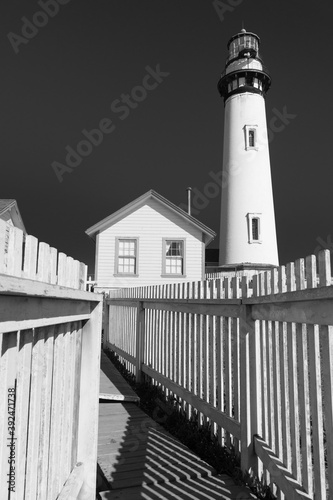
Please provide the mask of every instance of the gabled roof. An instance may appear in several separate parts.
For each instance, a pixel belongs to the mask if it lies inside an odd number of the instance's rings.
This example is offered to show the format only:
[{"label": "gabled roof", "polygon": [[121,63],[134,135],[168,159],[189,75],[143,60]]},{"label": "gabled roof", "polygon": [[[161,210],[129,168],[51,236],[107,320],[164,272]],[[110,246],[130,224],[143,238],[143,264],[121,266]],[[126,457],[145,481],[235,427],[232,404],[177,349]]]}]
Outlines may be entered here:
[{"label": "gabled roof", "polygon": [[4,214],[8,212],[10,213],[10,218],[12,219],[14,226],[20,228],[26,234],[26,230],[19,210],[17,203],[15,199],[0,199],[0,218],[4,218]]},{"label": "gabled roof", "polygon": [[151,198],[155,200],[172,211],[201,231],[205,236],[205,243],[207,244],[215,238],[216,234],[215,232],[187,213],[182,209],[171,202],[162,196],[154,190],[150,190],[141,196],[114,213],[92,226],[85,231],[87,235],[94,239],[95,239],[97,233],[111,226],[131,213],[141,206]]},{"label": "gabled roof", "polygon": [[16,204],[16,200],[14,199],[0,199],[0,215],[5,212],[7,211],[11,208]]}]

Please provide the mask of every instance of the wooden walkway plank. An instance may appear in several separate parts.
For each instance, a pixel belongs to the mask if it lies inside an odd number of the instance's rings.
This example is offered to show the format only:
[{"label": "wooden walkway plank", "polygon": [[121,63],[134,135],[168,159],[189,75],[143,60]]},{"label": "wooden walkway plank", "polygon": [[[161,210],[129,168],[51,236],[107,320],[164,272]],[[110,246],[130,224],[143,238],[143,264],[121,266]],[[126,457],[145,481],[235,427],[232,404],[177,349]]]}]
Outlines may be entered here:
[{"label": "wooden walkway plank", "polygon": [[[102,353],[101,369],[98,453],[98,467],[100,471],[100,498],[104,500],[136,500],[140,499],[153,500],[157,499],[190,500],[247,500],[256,498],[247,487],[237,486],[228,475],[217,475],[216,471],[171,435],[158,423],[153,420],[133,403],[121,401],[121,396],[133,397],[134,393],[104,353]],[[103,393],[118,396],[112,400],[101,399]]]},{"label": "wooden walkway plank", "polygon": [[139,402],[140,399],[127,383],[106,355],[102,350],[101,357],[100,384],[100,399],[130,402]]}]

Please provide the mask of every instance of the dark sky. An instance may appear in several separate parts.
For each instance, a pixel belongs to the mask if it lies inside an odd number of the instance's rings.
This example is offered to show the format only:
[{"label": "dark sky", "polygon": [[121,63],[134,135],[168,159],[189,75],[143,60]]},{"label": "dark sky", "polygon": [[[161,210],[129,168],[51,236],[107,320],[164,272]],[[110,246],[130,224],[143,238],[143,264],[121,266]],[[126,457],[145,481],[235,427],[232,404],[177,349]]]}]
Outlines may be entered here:
[{"label": "dark sky", "polygon": [[[218,173],[222,165],[224,108],[216,86],[224,66],[229,38],[244,26],[260,36],[262,55],[272,77],[272,86],[266,97],[267,123],[279,112],[291,115],[282,129],[272,137],[270,147],[280,264],[314,253],[319,247],[332,246],[333,228],[332,118],[333,114],[332,83],[332,3],[297,0],[221,0],[219,14],[212,0],[71,0],[49,19],[35,14],[42,9],[36,0],[13,0],[1,3],[1,155],[2,161],[1,198],[16,198],[28,232],[63,252],[92,266],[94,259],[94,245],[83,231],[150,189],[154,189],[177,205],[186,202],[186,187],[190,185],[202,194],[211,180],[210,172]],[[74,148],[85,138],[81,131],[95,129],[105,117],[112,121],[114,131],[103,135],[103,141],[70,172],[64,172],[60,183],[52,167],[54,161],[65,164],[66,146]],[[160,72],[167,73],[155,89],[149,90],[141,102],[125,116],[115,101],[142,83],[149,67],[154,70],[159,64]],[[218,233],[220,214],[220,191],[204,204],[197,218]],[[8,38],[9,32],[22,36],[23,17],[44,24],[30,39]],[[219,247],[217,236],[211,247]],[[110,110],[113,102],[118,111]]]}]

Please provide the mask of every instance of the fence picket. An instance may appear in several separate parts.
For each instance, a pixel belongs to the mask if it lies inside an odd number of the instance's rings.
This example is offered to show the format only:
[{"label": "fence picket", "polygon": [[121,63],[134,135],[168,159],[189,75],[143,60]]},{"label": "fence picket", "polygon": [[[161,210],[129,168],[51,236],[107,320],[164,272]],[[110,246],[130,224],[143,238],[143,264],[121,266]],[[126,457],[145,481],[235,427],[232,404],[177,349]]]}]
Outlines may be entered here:
[{"label": "fence picket", "polygon": [[322,363],[323,385],[323,397],[324,405],[323,409],[324,413],[324,426],[323,435],[326,448],[327,466],[327,479],[329,490],[329,492],[333,492],[333,440],[329,438],[332,429],[333,429],[333,355],[333,326],[320,326],[320,333],[322,349]]},{"label": "fence picket", "polygon": [[[52,247],[50,247],[50,260],[49,279],[49,283],[54,284],[58,283],[57,282],[57,260],[58,252],[56,248]],[[82,288],[80,289],[84,289],[86,288]]]},{"label": "fence picket", "polygon": [[[40,329],[42,338],[43,338],[41,366],[42,376],[41,399],[40,437],[37,477],[37,499],[40,500],[47,498],[48,459],[49,455],[49,437],[51,412],[52,390],[53,345],[54,335],[54,326],[52,325],[49,327]],[[67,466],[67,471],[70,470]]]},{"label": "fence picket", "polygon": [[319,500],[325,499],[326,495],[325,472],[324,439],[322,404],[322,395],[321,364],[319,325],[307,325],[308,345],[309,362],[308,366],[309,370],[311,421],[312,446],[313,450],[313,461],[316,465],[314,469],[314,480],[316,496]]},{"label": "fence picket", "polygon": [[43,329],[38,329],[34,331],[34,337],[32,351],[31,380],[30,393],[29,416],[29,421],[28,432],[29,436],[27,450],[27,456],[25,496],[26,500],[32,500],[37,498],[37,477],[35,471],[38,470],[39,445],[41,418],[41,413],[42,397],[41,399],[43,377],[41,360],[43,359],[44,335],[45,333]]},{"label": "fence picket", "polygon": [[17,387],[16,410],[17,453],[17,471],[16,482],[17,498],[24,498],[26,467],[26,455],[28,431],[29,402],[30,388],[30,378],[32,357],[33,329],[19,332],[17,368]]},{"label": "fence picket", "polygon": [[288,361],[287,338],[287,328],[285,323],[281,322],[279,323],[280,333],[279,341],[280,361],[281,387],[281,434],[280,447],[282,447],[282,455],[280,452],[280,457],[286,465],[287,469],[291,471],[291,451],[290,428],[290,404],[288,380]]},{"label": "fence picket", "polygon": [[[185,388],[189,391],[191,391],[192,384],[191,377],[191,359],[193,355],[193,333],[192,314],[187,315],[183,314],[184,318],[186,321],[187,351],[186,349],[186,365],[185,369],[186,383]],[[191,287],[190,283],[186,284],[184,282],[183,286],[184,294],[185,298],[191,298]],[[190,419],[192,413],[192,409],[190,404],[185,402],[186,406],[186,410],[187,418]]]},{"label": "fence picket", "polygon": [[68,323],[64,324],[63,337],[63,356],[62,373],[63,379],[67,381],[62,388],[63,391],[61,401],[61,405],[62,421],[61,430],[62,437],[61,441],[60,460],[62,464],[60,478],[60,486],[65,483],[68,476],[68,468],[70,461],[71,450],[68,444],[70,441],[71,423],[71,419],[73,412],[71,405],[72,399],[72,395],[71,393],[73,381],[73,367],[71,357],[71,341],[72,337],[71,333],[72,329],[72,325]]},{"label": "fence picket", "polygon": [[79,288],[80,290],[84,290],[86,289],[87,275],[88,270],[88,266],[81,262],[80,264],[79,277]]},{"label": "fence picket", "polygon": [[[216,373],[217,399],[216,406],[219,411],[224,411],[223,404],[223,350],[222,333],[221,322],[224,320],[220,317],[216,317],[216,321]],[[216,279],[216,298],[219,300],[221,297],[221,279]],[[222,430],[221,426],[218,425],[217,430],[217,437],[220,444],[222,444],[223,437]]]},{"label": "fence picket", "polygon": [[[182,332],[183,316],[181,313],[175,312],[174,333],[175,331],[174,340],[176,347],[174,357],[175,366],[174,369],[174,379],[179,385],[183,385],[183,367],[182,363],[183,358],[182,337]],[[182,298],[183,296],[182,284],[178,283],[176,290],[176,298]]]},{"label": "fence picket", "polygon": [[[194,395],[198,395],[197,380],[198,380],[197,371],[198,364],[197,357],[197,334],[198,316],[194,311],[192,315],[191,325],[192,331],[192,348],[191,371],[191,390]],[[193,282],[191,288],[191,298],[193,299],[197,298],[197,283]],[[193,407],[191,405],[191,412],[193,411]]]},{"label": "fence picket", "polygon": [[0,355],[0,378],[1,382],[0,387],[0,435],[1,443],[8,445],[0,447],[0,498],[8,498],[8,476],[10,469],[10,465],[7,460],[13,455],[9,453],[12,449],[8,447],[9,444],[13,445],[14,454],[13,459],[15,456],[15,437],[8,429],[12,429],[15,422],[15,412],[13,409],[13,403],[15,406],[15,399],[17,371],[16,367],[17,363],[17,342],[18,332],[11,332],[0,335]]},{"label": "fence picket", "polygon": [[318,265],[319,281],[319,285],[320,287],[327,286],[331,285],[332,278],[331,277],[331,269],[330,254],[329,250],[325,249],[321,251],[320,251],[318,255]]},{"label": "fence picket", "polygon": [[67,274],[66,261],[67,257],[64,253],[60,252],[58,255],[58,275],[57,284],[61,286],[66,286],[67,280]]},{"label": "fence picket", "polygon": [[[217,380],[216,373],[216,323],[217,317],[210,315],[209,318],[209,383],[209,401],[212,406],[216,407]],[[215,293],[215,280],[210,280],[212,281],[208,282],[209,286],[210,299],[214,299]],[[216,424],[212,422],[211,429],[212,435],[216,435],[217,429]]]},{"label": "fence picket", "polygon": [[[203,397],[206,402],[209,402],[209,384],[210,380],[209,378],[210,372],[209,374],[210,358],[209,341],[210,331],[209,316],[204,314],[203,323],[203,357],[202,361],[203,365]],[[203,298],[205,299],[209,299],[209,282],[204,280],[203,285],[203,289],[204,293]],[[209,418],[204,416],[204,422],[209,423]]]},{"label": "fence picket", "polygon": [[41,242],[39,243],[38,254],[38,260],[37,277],[38,281],[46,282],[49,283],[51,278],[51,271],[49,266],[50,262],[50,246],[45,243]]},{"label": "fence picket", "polygon": [[82,326],[81,322],[75,322],[73,331],[74,337],[74,342],[75,356],[73,362],[74,383],[73,402],[73,414],[72,431],[70,445],[71,443],[71,459],[70,470],[72,470],[77,462],[78,440],[78,428],[77,423],[79,418],[79,414],[80,392],[75,388],[80,387],[81,362],[82,342]]},{"label": "fence picket", "polygon": [[[204,317],[201,313],[198,318],[198,349],[197,354],[198,366],[198,370],[197,374],[198,378],[198,395],[200,399],[203,399],[204,370],[203,365],[203,343]],[[198,282],[198,298],[204,298],[204,286],[202,282]],[[203,421],[203,416],[201,412],[198,412],[198,425],[202,425]]]},{"label": "fence picket", "polygon": [[[176,370],[176,358],[175,360],[176,352],[176,343],[175,338],[177,334],[177,318],[178,312],[174,311],[176,312],[171,312],[170,325],[170,329],[169,352],[169,369],[170,379],[174,381],[176,380],[175,376]],[[177,291],[176,284],[173,284],[171,288],[172,292],[171,298],[177,298]]]},{"label": "fence picket", "polygon": [[[309,359],[309,370],[310,400],[312,427],[312,435],[313,459],[316,464],[314,475],[316,498],[318,494],[318,499],[322,499],[326,498],[325,472],[324,455],[324,444],[323,440],[324,434],[322,408],[322,398],[321,365],[319,327],[318,325],[306,325]],[[305,261],[305,266],[303,258],[296,262],[301,262],[301,267],[305,275],[303,279],[305,281],[308,288],[314,288],[317,286],[316,271],[316,260],[314,256],[309,256]],[[326,274],[325,269],[322,278]]]},{"label": "fence picket", "polygon": [[[225,394],[225,411],[228,416],[232,416],[232,363],[231,359],[232,355],[232,347],[231,326],[232,318],[226,318],[227,325],[224,338],[225,342],[225,388],[224,386]],[[225,436],[225,443],[228,448],[232,447],[231,446],[231,441],[230,432],[226,431]]]},{"label": "fence picket", "polygon": [[[231,361],[232,385],[231,383],[232,391],[232,398],[231,398],[233,406],[234,418],[239,421],[240,395],[240,390],[239,385],[240,375],[239,352],[239,318],[232,318],[231,321],[231,354],[232,358]],[[233,277],[231,283],[232,281],[232,298],[239,298],[240,293],[239,288],[239,277]],[[239,455],[239,440],[236,438],[234,438],[234,447],[237,455]]]},{"label": "fence picket", "polygon": [[10,227],[9,234],[8,248],[7,257],[7,265],[6,274],[20,277],[22,273],[22,269],[23,249],[22,247],[23,243],[23,232],[19,229],[15,227]]},{"label": "fence picket", "polygon": [[[51,417],[50,440],[49,467],[51,480],[48,483],[48,496],[52,499],[58,490],[59,492],[60,474],[58,464],[61,459],[61,433],[63,413],[63,382],[62,374],[63,366],[63,345],[64,329],[63,324],[55,327],[54,344],[54,356],[52,382],[52,396]],[[61,384],[57,383],[57,379],[61,379]]]}]

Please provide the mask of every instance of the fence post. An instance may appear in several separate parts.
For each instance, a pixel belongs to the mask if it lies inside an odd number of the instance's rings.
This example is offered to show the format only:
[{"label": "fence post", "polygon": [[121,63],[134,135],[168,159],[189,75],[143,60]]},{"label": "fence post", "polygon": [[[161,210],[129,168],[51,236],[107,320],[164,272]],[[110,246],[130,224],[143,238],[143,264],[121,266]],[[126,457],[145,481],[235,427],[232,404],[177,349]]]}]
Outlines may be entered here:
[{"label": "fence post", "polygon": [[109,335],[109,331],[110,317],[109,319],[110,306],[107,301],[108,297],[104,295],[103,304],[103,325],[102,323],[103,330],[102,341],[102,345],[103,351],[107,346],[107,342],[110,342]]},{"label": "fence post", "polygon": [[139,300],[137,308],[136,329],[136,382],[141,384],[142,378],[142,373],[141,369],[144,358],[144,345],[145,341],[144,337],[145,327],[145,311],[143,307],[143,302]]},{"label": "fence post", "polygon": [[257,475],[258,471],[258,461],[254,452],[253,441],[253,436],[259,432],[258,426],[260,419],[259,417],[261,409],[260,374],[260,365],[259,346],[255,324],[255,322],[252,317],[252,305],[242,305],[240,320],[240,408],[241,440],[241,468],[244,472],[252,469]]},{"label": "fence post", "polygon": [[77,461],[84,463],[84,485],[83,489],[86,496],[82,495],[85,500],[93,500],[96,496],[96,471],[97,455],[99,392],[101,340],[102,318],[102,297],[101,300],[96,304],[89,320],[83,325],[82,332],[82,348],[81,365],[80,388],[79,418],[78,435],[78,444]]}]

